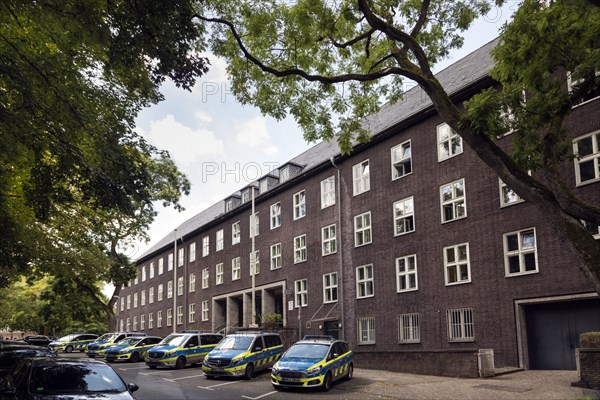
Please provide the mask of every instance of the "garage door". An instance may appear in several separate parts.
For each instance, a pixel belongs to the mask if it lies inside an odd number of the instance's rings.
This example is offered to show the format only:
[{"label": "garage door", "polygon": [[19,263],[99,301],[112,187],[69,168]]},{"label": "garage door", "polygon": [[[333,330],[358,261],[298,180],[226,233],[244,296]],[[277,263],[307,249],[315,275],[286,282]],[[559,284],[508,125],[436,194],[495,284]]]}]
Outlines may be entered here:
[{"label": "garage door", "polygon": [[586,300],[529,305],[525,307],[527,332],[527,340],[529,356],[529,369],[556,369],[572,370],[576,369],[575,358],[575,349],[579,344],[579,335],[584,332],[595,331],[600,331],[600,299]]}]

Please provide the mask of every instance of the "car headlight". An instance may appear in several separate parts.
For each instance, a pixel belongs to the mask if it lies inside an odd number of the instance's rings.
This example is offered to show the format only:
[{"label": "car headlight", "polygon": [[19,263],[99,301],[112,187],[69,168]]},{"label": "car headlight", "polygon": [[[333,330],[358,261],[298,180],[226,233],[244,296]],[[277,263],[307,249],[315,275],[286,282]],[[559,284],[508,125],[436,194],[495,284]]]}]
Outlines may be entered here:
[{"label": "car headlight", "polygon": [[118,352],[121,354],[129,353],[128,352],[129,350],[127,349],[123,349]]},{"label": "car headlight", "polygon": [[307,370],[307,377],[313,377],[319,375],[322,369],[322,366],[319,366],[315,368],[311,368]]},{"label": "car headlight", "polygon": [[232,360],[231,365],[231,366],[235,366],[240,364],[244,361],[245,357],[240,357],[240,358]]},{"label": "car headlight", "polygon": [[278,363],[275,363],[272,367],[272,373],[276,374],[279,370]]},{"label": "car headlight", "polygon": [[206,363],[208,363],[209,359],[207,354],[204,358],[203,362]]}]

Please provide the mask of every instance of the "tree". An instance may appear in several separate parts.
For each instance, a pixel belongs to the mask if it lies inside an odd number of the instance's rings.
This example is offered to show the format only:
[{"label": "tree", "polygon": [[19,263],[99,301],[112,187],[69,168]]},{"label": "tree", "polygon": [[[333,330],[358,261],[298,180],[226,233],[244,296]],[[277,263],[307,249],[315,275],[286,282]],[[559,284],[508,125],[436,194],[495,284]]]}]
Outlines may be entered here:
[{"label": "tree", "polygon": [[[432,66],[447,55],[449,51],[462,45],[461,33],[477,18],[489,10],[493,2],[474,0],[448,2],[441,0],[404,1],[366,0],[327,2],[315,0],[302,0],[292,3],[273,0],[259,3],[248,1],[204,1],[199,4],[197,19],[201,25],[211,24],[211,50],[228,60],[233,92],[239,101],[257,106],[266,114],[280,119],[291,113],[303,130],[307,140],[336,139],[342,151],[348,153],[356,141],[363,142],[369,140],[369,133],[361,123],[364,117],[377,111],[384,101],[394,102],[402,97],[403,79],[413,80],[426,92],[438,113],[503,181],[525,200],[542,208],[558,234],[580,261],[581,269],[600,294],[600,245],[583,226],[580,219],[600,225],[600,208],[577,197],[564,183],[558,167],[570,155],[565,150],[565,130],[562,123],[574,103],[594,89],[599,83],[594,71],[600,70],[597,29],[600,21],[600,10],[585,0],[549,1],[524,0],[510,25],[505,27],[500,44],[494,54],[498,63],[493,75],[506,89],[500,97],[492,88],[466,104],[466,110],[454,103],[432,72]],[[547,103],[548,97],[557,96],[559,83],[552,78],[558,68],[568,68],[576,78],[586,78],[589,83],[570,93],[561,88],[560,96]],[[510,155],[495,144],[498,127],[512,126],[517,152]],[[524,107],[518,100],[524,89],[529,95]],[[542,170],[541,178],[531,177],[529,170]],[[509,109],[518,115],[511,123],[506,116]],[[524,113],[536,113],[540,118],[523,118]]]}]

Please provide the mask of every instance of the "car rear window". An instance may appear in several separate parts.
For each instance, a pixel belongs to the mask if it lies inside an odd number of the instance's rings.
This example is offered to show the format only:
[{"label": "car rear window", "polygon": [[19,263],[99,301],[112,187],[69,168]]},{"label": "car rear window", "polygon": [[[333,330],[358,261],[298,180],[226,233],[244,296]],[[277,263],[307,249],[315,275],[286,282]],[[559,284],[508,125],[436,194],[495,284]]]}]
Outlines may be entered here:
[{"label": "car rear window", "polygon": [[123,392],[127,390],[122,380],[111,367],[104,365],[93,365],[89,364],[81,365],[55,363],[57,364],[48,364],[34,367],[32,371],[29,388],[31,393],[45,394],[58,393],[82,393],[105,392]]}]

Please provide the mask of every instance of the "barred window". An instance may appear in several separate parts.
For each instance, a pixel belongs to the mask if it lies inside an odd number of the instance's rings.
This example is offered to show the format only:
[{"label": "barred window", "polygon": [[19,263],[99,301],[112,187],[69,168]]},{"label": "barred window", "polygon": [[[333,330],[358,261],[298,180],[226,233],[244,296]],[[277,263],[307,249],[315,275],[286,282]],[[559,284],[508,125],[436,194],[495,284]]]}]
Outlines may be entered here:
[{"label": "barred window", "polygon": [[375,317],[368,317],[366,318],[358,318],[357,323],[358,321],[358,344],[375,344]]},{"label": "barred window", "polygon": [[455,342],[469,342],[475,340],[474,330],[473,313],[472,308],[461,308],[459,309],[448,309],[447,312],[448,334],[448,341]]},{"label": "barred window", "polygon": [[420,335],[419,314],[417,313],[398,314],[398,343],[420,343]]}]

